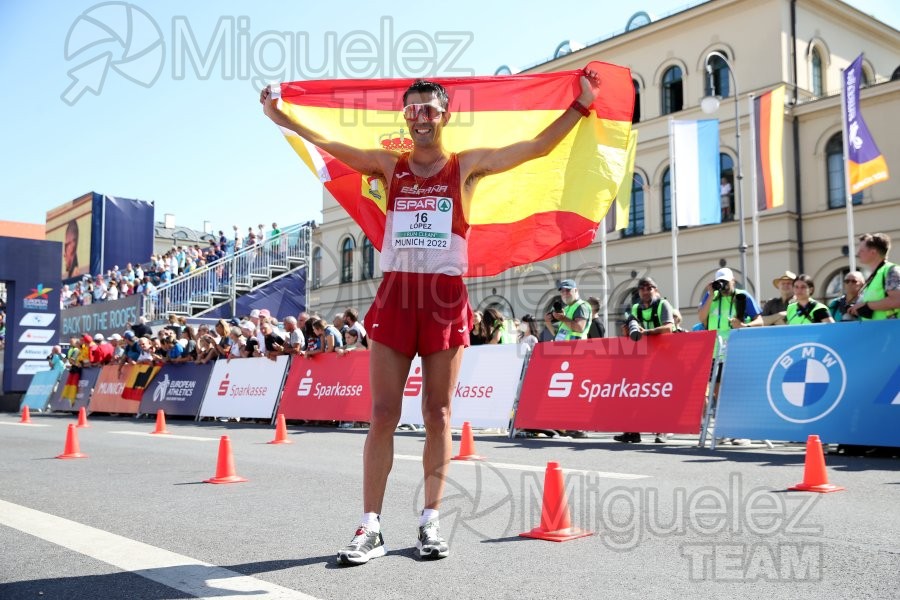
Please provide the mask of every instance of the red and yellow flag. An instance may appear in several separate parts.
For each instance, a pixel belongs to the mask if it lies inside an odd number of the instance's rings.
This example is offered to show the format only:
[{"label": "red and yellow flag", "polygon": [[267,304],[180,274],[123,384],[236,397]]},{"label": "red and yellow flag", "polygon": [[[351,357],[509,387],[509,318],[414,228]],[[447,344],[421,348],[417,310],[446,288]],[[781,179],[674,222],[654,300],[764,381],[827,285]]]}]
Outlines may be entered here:
[{"label": "red and yellow flag", "polygon": [[[626,169],[626,157],[634,100],[634,90],[629,69],[596,61],[588,66],[599,74],[601,89],[591,111],[548,156],[530,161],[514,169],[480,180],[466,216],[471,228],[469,240],[469,277],[491,276],[518,265],[532,263],[587,246],[592,242],[597,228],[617,194]],[[443,131],[443,142],[451,153],[478,147],[500,147],[536,136],[565,110],[579,94],[581,70],[527,75],[434,78],[449,91],[451,119]],[[282,108],[297,120],[327,138],[361,148],[384,148],[403,151],[413,148],[401,112],[403,93],[412,81],[407,79],[297,81],[281,85]],[[290,131],[283,131],[291,146],[380,251],[384,236],[386,201],[385,181],[365,177]]]}]

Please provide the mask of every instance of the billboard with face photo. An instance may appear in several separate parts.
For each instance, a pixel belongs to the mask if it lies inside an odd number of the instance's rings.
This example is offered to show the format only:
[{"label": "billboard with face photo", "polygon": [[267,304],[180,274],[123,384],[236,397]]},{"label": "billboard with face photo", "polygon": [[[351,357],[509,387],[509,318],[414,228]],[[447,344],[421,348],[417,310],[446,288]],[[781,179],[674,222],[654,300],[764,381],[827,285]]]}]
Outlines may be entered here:
[{"label": "billboard with face photo", "polygon": [[47,212],[46,219],[46,240],[51,241],[57,241],[63,243],[63,254],[61,278],[65,280],[73,279],[89,273],[91,260],[91,233],[92,225],[93,193],[88,193],[76,199],[59,206]]}]

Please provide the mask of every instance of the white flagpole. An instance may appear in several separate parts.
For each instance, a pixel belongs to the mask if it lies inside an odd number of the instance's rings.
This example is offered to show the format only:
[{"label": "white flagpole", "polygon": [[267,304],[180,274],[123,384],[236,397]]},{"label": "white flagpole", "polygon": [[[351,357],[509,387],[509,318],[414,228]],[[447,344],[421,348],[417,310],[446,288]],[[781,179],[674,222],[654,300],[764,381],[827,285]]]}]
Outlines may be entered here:
[{"label": "white flagpole", "polygon": [[669,142],[670,164],[670,216],[672,236],[673,285],[672,289],[673,297],[675,301],[675,309],[680,310],[680,303],[678,277],[677,223],[677,212],[676,175],[673,133],[673,119],[669,118]]},{"label": "white flagpole", "polygon": [[[607,337],[613,337],[608,327],[609,317],[609,294],[610,280],[608,276],[607,249],[607,242],[606,219],[601,222],[601,234],[600,238],[601,244],[601,267],[603,275],[603,300],[602,307],[604,328]],[[616,200],[614,200],[610,208],[612,210],[616,210]]]},{"label": "white flagpole", "polygon": [[845,189],[845,199],[847,224],[850,271],[856,271],[855,240],[854,223],[848,164],[848,157],[847,106],[846,97],[847,93],[846,84],[846,75],[847,69],[841,69],[841,116],[842,132],[843,162]]},{"label": "white flagpole", "polygon": [[753,249],[754,254],[753,263],[753,271],[754,293],[758,299],[761,293],[760,282],[760,252],[759,229],[759,215],[757,201],[758,196],[757,159],[756,118],[755,111],[754,94],[752,93],[748,96],[749,102],[749,111],[751,142],[751,154],[752,158],[751,167],[751,192]]}]

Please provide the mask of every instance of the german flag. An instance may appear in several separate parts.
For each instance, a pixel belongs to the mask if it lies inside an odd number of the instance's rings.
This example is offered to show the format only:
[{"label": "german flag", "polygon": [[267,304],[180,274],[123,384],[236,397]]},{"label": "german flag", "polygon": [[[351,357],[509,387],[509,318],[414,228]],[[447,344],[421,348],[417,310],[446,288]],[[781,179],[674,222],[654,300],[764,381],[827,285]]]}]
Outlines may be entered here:
[{"label": "german flag", "polygon": [[161,366],[153,364],[137,364],[132,366],[131,371],[126,379],[124,388],[122,394],[122,399],[140,401],[146,388],[160,370]]},{"label": "german flag", "polygon": [[[491,276],[516,266],[543,260],[589,245],[618,191],[626,169],[626,157],[634,100],[634,90],[629,69],[596,61],[587,66],[599,74],[601,88],[590,113],[548,156],[530,161],[514,169],[481,180],[465,216],[471,227],[469,239],[469,277]],[[452,152],[481,147],[500,147],[536,136],[562,113],[579,94],[581,70],[527,75],[433,78],[449,91],[451,119],[443,131],[444,146]],[[412,81],[407,79],[305,81],[281,84],[282,106],[292,117],[325,137],[361,148],[384,148],[403,152],[413,148],[401,112],[403,94]],[[296,152],[380,251],[384,237],[387,195],[384,181],[363,176],[290,131],[282,131]]]},{"label": "german flag", "polygon": [[756,197],[757,209],[761,211],[782,206],[784,202],[783,144],[784,102],[785,86],[781,86],[754,98],[754,132],[756,143],[754,150],[754,162],[756,171],[757,191]]}]

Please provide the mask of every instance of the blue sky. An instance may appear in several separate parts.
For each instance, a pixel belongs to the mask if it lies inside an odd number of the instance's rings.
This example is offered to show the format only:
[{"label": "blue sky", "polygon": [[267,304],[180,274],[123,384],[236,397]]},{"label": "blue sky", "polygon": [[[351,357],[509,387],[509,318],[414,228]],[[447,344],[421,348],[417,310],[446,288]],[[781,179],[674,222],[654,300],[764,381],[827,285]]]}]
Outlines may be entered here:
[{"label": "blue sky", "polygon": [[[451,3],[380,3],[357,0],[334,2],[185,2],[146,0],[135,3],[68,0],[0,1],[0,69],[8,91],[0,97],[3,120],[0,166],[4,197],[0,219],[43,224],[47,210],[89,191],[156,201],[156,220],[172,212],[178,224],[200,229],[207,220],[215,230],[274,221],[285,224],[321,218],[321,187],[261,112],[254,75],[264,80],[343,77],[358,74],[374,77],[437,74],[492,74],[499,65],[527,66],[547,59],[562,40],[589,42],[623,30],[629,17],[640,9],[660,17],[687,7],[688,1],[594,2],[553,4],[545,1],[522,0],[515,3],[456,0]],[[855,0],[849,3],[900,30],[900,4],[881,0]],[[375,63],[346,60],[368,40],[378,48]],[[380,49],[403,44],[409,62],[400,65],[396,52]],[[132,38],[126,49],[115,37],[125,38],[130,11]],[[210,48],[223,50],[215,59],[200,56]],[[293,48],[292,59],[282,60],[285,47]],[[417,48],[426,60],[413,60]]]}]

